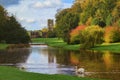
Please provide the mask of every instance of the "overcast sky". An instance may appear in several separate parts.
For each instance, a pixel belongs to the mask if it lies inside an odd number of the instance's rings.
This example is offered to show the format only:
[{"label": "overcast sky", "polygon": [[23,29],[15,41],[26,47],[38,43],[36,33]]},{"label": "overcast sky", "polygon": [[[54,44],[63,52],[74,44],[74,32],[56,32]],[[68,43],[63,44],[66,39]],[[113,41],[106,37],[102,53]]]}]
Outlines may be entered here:
[{"label": "overcast sky", "polygon": [[62,8],[62,9],[71,7],[72,3],[73,5],[73,0],[8,0],[10,1],[6,0],[0,0],[0,4],[1,4],[6,8],[8,12],[15,15],[17,19],[22,25],[24,27],[28,30],[38,30],[44,28],[42,27],[47,27],[47,20],[50,19],[55,19],[55,15],[58,9]]}]

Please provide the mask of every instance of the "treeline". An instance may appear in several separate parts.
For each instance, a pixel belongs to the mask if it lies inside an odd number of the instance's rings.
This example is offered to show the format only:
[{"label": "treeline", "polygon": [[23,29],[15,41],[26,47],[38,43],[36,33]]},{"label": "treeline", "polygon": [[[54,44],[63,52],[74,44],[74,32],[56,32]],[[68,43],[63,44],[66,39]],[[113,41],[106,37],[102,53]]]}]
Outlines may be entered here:
[{"label": "treeline", "polygon": [[8,43],[12,44],[25,43],[29,43],[30,39],[30,38],[27,32],[16,19],[13,15],[11,16],[9,16],[6,10],[1,6],[0,7],[0,43]]},{"label": "treeline", "polygon": [[[113,34],[117,34],[117,36],[120,35],[119,31],[120,25],[120,0],[75,0],[75,1],[71,8],[64,9],[59,11],[58,12],[56,15],[56,28],[57,36],[61,38],[66,42],[69,44],[81,43],[84,44],[83,46],[90,44],[88,47],[94,47],[95,44],[101,43],[106,41],[105,38],[104,37],[109,34],[112,35],[112,38],[116,38],[116,40],[114,41],[110,41],[110,40],[111,38],[111,36],[106,39],[109,40],[109,41],[106,42],[110,42],[120,41],[120,37],[113,36]],[[105,32],[107,28],[106,27],[110,28],[109,27],[111,26],[111,27],[115,27],[114,31],[113,31],[110,29],[111,32],[107,31],[108,32]],[[111,33],[117,31],[118,28],[118,32],[116,33]],[[83,27],[84,26],[86,27]]]}]

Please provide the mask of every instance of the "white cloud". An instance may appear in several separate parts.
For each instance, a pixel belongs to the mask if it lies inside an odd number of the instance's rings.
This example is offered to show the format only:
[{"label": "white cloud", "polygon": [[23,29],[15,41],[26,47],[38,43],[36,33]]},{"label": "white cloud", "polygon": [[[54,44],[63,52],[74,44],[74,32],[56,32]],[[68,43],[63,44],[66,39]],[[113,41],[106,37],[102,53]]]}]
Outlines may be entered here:
[{"label": "white cloud", "polygon": [[17,18],[18,21],[23,22],[30,23],[34,23],[37,22],[33,19],[24,19],[22,16],[21,18]]},{"label": "white cloud", "polygon": [[18,19],[20,21],[24,21],[24,18],[22,17]]},{"label": "white cloud", "polygon": [[14,5],[10,6],[7,8],[8,12],[12,13],[16,16],[18,20],[22,25],[23,26],[27,29],[30,30],[42,29],[42,28],[47,26],[47,20],[50,19],[55,19],[55,16],[57,9],[62,8],[67,8],[71,6],[73,4],[62,3],[62,1],[60,0],[21,0],[18,5]]},{"label": "white cloud", "polygon": [[61,0],[45,0],[42,2],[39,1],[34,3],[33,6],[33,7],[38,8],[54,8],[62,5],[62,4]]},{"label": "white cloud", "polygon": [[34,23],[36,21],[33,19],[27,19],[26,22],[29,23]]}]

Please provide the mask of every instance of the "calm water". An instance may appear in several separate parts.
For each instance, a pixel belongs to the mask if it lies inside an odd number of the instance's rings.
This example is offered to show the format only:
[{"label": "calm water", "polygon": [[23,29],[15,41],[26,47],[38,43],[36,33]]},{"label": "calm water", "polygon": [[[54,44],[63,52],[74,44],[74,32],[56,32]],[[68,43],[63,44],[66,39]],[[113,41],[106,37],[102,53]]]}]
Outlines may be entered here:
[{"label": "calm water", "polygon": [[[30,72],[42,73],[47,74],[61,74],[76,75],[84,77],[104,78],[105,78],[113,80],[120,80],[120,54],[118,53],[112,53],[107,51],[105,52],[86,51],[69,51],[60,49],[56,49],[51,47],[49,47],[45,45],[32,45],[31,48],[25,49],[6,50],[0,50],[0,65],[3,66],[1,65],[11,66],[15,66],[19,68],[24,67],[24,70]],[[79,75],[75,73],[75,66],[82,67],[85,69],[85,74]]]}]

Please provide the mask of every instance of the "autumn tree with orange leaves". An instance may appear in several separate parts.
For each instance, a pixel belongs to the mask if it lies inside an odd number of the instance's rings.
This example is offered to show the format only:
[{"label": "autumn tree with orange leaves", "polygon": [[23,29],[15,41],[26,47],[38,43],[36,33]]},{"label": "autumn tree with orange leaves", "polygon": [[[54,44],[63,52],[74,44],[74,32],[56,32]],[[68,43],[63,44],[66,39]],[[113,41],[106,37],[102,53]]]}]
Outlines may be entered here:
[{"label": "autumn tree with orange leaves", "polygon": [[84,25],[80,25],[82,26],[77,26],[76,28],[71,31],[70,36],[70,40],[72,44],[76,44],[80,43],[80,31],[84,30],[86,26]]}]

